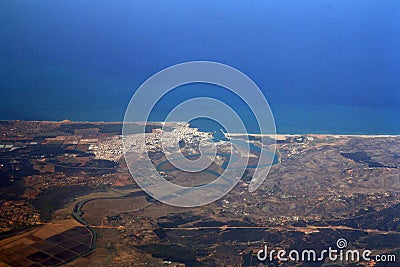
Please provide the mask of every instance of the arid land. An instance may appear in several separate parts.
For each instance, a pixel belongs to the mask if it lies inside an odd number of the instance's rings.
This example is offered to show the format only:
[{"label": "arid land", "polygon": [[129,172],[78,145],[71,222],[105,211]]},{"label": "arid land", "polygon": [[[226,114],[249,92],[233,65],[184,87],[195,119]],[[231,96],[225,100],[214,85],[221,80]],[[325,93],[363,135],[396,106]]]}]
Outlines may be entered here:
[{"label": "arid land", "polygon": [[[161,134],[166,134],[167,142],[180,141],[182,154],[187,155],[197,154],[199,142],[211,139],[211,134],[201,132],[182,123],[169,123],[161,132],[161,123],[151,123],[146,126],[146,146],[141,146],[134,133],[123,140],[129,144],[129,151],[123,151],[120,123],[0,121],[0,262],[5,266],[161,266],[165,264],[188,266],[257,266],[258,262],[255,253],[264,246],[289,249],[313,248],[317,250],[336,245],[336,239],[345,238],[352,249],[371,249],[375,253],[400,255],[400,136],[340,135],[286,135],[268,136],[266,143],[257,135],[249,135],[250,143],[269,150],[275,142],[279,162],[273,165],[262,186],[252,193],[247,190],[255,169],[248,168],[236,187],[224,197],[215,202],[196,208],[179,208],[164,204],[150,197],[137,186],[132,176],[146,177],[149,173],[144,164],[144,157],[148,155],[165,179],[180,185],[200,185],[216,179],[214,173],[222,173],[229,141],[216,142],[220,154],[206,171],[192,174],[175,169],[166,161],[164,148],[160,144]],[[302,263],[280,262],[275,260],[270,266],[296,266]],[[136,167],[131,176],[123,153],[129,153],[128,161]],[[374,265],[374,262],[358,262],[352,266]],[[312,266],[335,266],[326,261]],[[256,162],[258,154],[254,152],[251,160]],[[230,134],[232,138],[241,138],[241,134]]]}]

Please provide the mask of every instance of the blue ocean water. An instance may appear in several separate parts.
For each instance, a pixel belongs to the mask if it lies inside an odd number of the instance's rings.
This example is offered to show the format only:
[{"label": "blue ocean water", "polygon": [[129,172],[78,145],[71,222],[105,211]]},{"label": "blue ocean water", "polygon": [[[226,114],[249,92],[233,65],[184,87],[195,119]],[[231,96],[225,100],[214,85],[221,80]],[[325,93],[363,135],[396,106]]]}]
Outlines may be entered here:
[{"label": "blue ocean water", "polygon": [[[129,100],[139,85],[152,75],[166,67],[179,63],[195,60],[208,60],[228,64],[244,72],[259,86],[271,105],[278,133],[400,134],[400,50],[400,1],[378,1],[361,0],[347,1],[216,1],[204,3],[200,1],[120,1],[116,4],[108,1],[50,1],[30,2],[17,0],[0,2],[0,119],[106,121],[122,121]],[[194,96],[209,94],[209,86],[196,85],[185,93],[176,94],[155,110],[152,119],[159,120],[172,104]],[[247,120],[250,133],[258,131],[242,103],[228,94],[217,92],[216,97],[223,99],[240,111]]]}]

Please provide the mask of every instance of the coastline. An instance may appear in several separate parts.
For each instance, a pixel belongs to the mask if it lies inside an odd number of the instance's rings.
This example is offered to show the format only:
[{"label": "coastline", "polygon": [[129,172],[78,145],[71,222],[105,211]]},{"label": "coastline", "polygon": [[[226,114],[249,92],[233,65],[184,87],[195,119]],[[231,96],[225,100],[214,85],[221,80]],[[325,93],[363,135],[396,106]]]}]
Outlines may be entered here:
[{"label": "coastline", "polygon": [[283,139],[287,137],[309,136],[312,137],[312,136],[321,137],[328,137],[330,136],[338,138],[341,137],[358,137],[369,138],[390,137],[400,137],[400,133],[399,135],[385,134],[372,135],[368,134],[329,134],[315,133],[295,134],[291,133],[285,134],[257,134],[251,133],[247,134],[239,133],[227,133],[226,136],[229,137],[234,137],[246,135],[250,136],[261,137],[268,137],[273,138],[279,140]]},{"label": "coastline", "polygon": [[[273,138],[277,140],[282,140],[288,137],[306,136],[325,137],[331,136],[336,138],[345,137],[351,137],[374,138],[379,138],[400,137],[400,133],[398,134],[388,134],[382,133],[378,134],[356,133],[320,133],[310,132],[308,133],[282,133],[270,134],[248,133],[223,133],[227,137],[236,137],[245,135],[249,136],[260,137],[266,137]],[[16,122],[52,124],[82,124],[105,125],[114,125],[123,124],[123,121],[75,121],[66,119],[66,120],[55,121],[49,120],[0,120],[0,124],[5,122],[9,122],[13,123]],[[151,124],[155,124],[164,123],[164,125],[172,125],[178,123],[183,123],[180,121],[171,121],[167,122],[159,121],[150,121],[146,122],[128,122],[134,124],[142,124],[146,123]],[[199,131],[204,132],[212,132],[210,131],[203,131],[202,129],[198,129]]]}]

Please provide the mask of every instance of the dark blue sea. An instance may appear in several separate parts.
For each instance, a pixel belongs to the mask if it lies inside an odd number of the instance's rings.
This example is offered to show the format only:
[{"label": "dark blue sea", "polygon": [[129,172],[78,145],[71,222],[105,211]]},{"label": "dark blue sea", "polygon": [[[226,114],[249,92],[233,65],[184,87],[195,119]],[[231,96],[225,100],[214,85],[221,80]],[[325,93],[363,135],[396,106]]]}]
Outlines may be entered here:
[{"label": "dark blue sea", "polygon": [[[400,134],[400,1],[373,1],[365,0],[343,1],[206,1],[120,1],[116,3],[109,1],[59,1],[45,0],[37,2],[15,0],[0,2],[0,119],[41,120],[122,121],[130,98],[142,82],[164,68],[179,63],[196,60],[206,60],[224,63],[240,70],[247,75],[259,86],[269,103],[274,115],[278,133],[396,134]],[[151,120],[162,120],[172,106],[191,97],[206,96],[215,97],[226,102],[237,110],[246,122],[249,132],[259,132],[245,105],[227,93],[212,89],[210,85],[194,84],[165,97],[151,114]]]}]

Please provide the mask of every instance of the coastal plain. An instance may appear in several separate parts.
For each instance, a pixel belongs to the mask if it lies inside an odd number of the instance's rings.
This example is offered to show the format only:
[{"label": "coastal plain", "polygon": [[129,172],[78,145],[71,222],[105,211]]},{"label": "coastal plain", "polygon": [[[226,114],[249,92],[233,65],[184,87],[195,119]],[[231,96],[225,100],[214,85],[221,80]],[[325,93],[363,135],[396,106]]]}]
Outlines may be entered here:
[{"label": "coastal plain", "polygon": [[[226,135],[227,139],[215,141],[219,154],[205,171],[190,173],[178,170],[167,159],[161,140],[165,134],[164,146],[178,141],[181,153],[188,158],[199,153],[199,143],[212,141],[213,133],[203,132],[184,123],[147,123],[145,127],[146,145],[142,146],[135,135],[135,123],[131,125],[132,135],[122,137],[122,123],[88,122],[70,122],[0,121],[0,173],[1,177],[0,208],[0,260],[4,266],[164,266],[310,266],[300,262],[259,262],[256,255],[263,246],[290,249],[313,248],[317,251],[335,245],[338,239],[345,238],[350,248],[371,250],[376,254],[393,254],[400,258],[400,136],[388,136],[309,134],[303,135],[271,135],[264,139],[257,135],[248,135],[249,143],[261,149],[276,149],[277,157],[262,185],[255,192],[249,192],[248,188],[255,170],[251,167],[260,155],[258,150],[252,151],[251,160],[239,182],[228,194],[216,201],[201,207],[187,208],[169,206],[147,195],[136,183],[134,178],[151,175],[145,164],[145,157],[149,156],[157,171],[167,180],[180,185],[197,186],[212,181],[224,171],[224,163],[232,156],[229,152],[230,138],[241,139],[241,134]],[[358,266],[397,266],[388,264],[384,265],[372,262],[344,262],[338,264]],[[339,266],[323,260],[311,266]],[[135,168],[129,172],[128,165]]]}]

